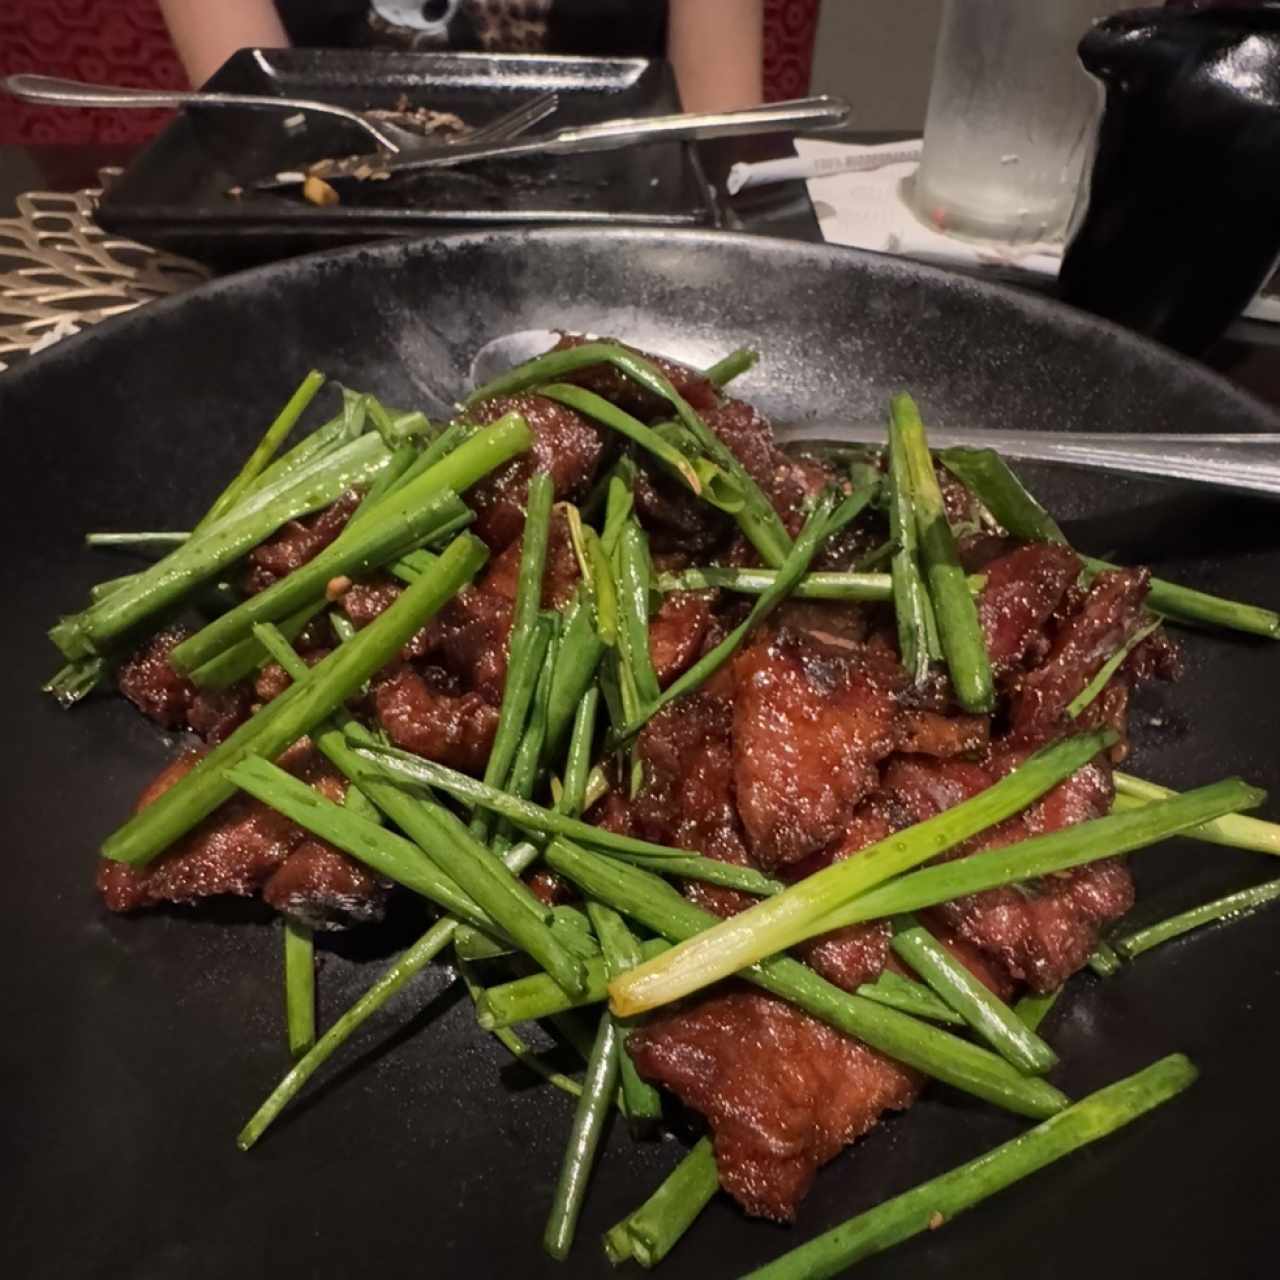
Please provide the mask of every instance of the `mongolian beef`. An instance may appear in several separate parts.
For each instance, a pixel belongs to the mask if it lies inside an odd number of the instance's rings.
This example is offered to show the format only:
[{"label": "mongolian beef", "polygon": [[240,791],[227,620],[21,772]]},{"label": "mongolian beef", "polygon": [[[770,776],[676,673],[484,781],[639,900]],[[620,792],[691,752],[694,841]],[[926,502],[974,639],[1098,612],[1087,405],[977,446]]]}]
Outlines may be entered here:
[{"label": "mongolian beef", "polygon": [[[820,1167],[925,1088],[935,1052],[1006,1067],[999,1036],[974,1023],[966,999],[1004,1012],[1020,995],[1050,995],[1091,960],[1135,900],[1128,849],[1258,802],[1248,787],[1155,829],[1053,866],[859,917],[858,892],[905,892],[922,878],[991,865],[996,851],[1051,849],[1051,834],[1136,813],[1145,802],[1123,774],[1131,694],[1145,682],[1177,680],[1180,652],[1159,622],[1194,614],[1195,594],[1078,555],[995,456],[930,455],[909,401],[895,401],[888,451],[783,453],[759,411],[724,390],[733,359],[704,374],[612,342],[565,335],[553,352],[475,394],[443,430],[348,392],[343,413],[268,467],[243,477],[179,549],[53,631],[70,662],[53,686],[69,702],[113,668],[117,689],[158,726],[196,739],[145,790],[97,868],[102,902],[115,913],[230,894],[259,897],[305,933],[377,922],[391,893],[422,892],[491,949],[491,999],[547,982],[561,1008],[599,998],[608,979],[619,1013],[644,974],[676,973],[698,930],[742,917],[735,947],[809,881],[835,884],[835,867],[864,878],[784,937],[646,1004],[634,1023],[604,1016],[582,1089],[621,1076],[629,1109],[655,1084],[703,1118],[721,1185],[749,1214],[790,1222]],[[878,873],[869,870],[940,815],[969,813],[1070,749],[1079,757],[1014,803]],[[589,858],[659,904],[643,910],[575,875],[573,858]],[[915,1025],[933,1048],[885,1051],[915,1032],[850,1033],[871,1007],[889,1029]],[[905,958],[905,929],[923,930],[950,980]],[[1043,1118],[1068,1100],[1030,1076],[1023,1113]],[[564,1248],[577,1212],[568,1177],[552,1215]],[[578,851],[523,870],[558,835]],[[764,982],[730,976],[785,950]]]}]

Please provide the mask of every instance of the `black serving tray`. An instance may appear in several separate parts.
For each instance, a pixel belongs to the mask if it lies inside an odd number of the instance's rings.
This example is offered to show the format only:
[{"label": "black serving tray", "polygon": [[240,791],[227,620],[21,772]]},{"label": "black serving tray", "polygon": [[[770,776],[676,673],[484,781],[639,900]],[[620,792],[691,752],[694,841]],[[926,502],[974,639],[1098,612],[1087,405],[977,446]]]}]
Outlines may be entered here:
[{"label": "black serving tray", "polygon": [[[363,240],[465,227],[556,222],[713,227],[719,221],[713,194],[690,143],[667,142],[606,153],[493,162],[446,171],[397,175],[386,181],[346,184],[337,206],[317,207],[296,194],[228,195],[252,180],[329,156],[369,151],[368,136],[344,121],[310,115],[302,129],[289,130],[284,112],[191,108],[180,114],[112,185],[100,204],[99,221],[105,229],[221,267],[241,266]],[[206,86],[214,90],[323,100],[356,109],[394,107],[403,96],[410,105],[451,112],[479,127],[536,92],[556,90],[561,107],[539,130],[589,123],[611,117],[661,115],[681,109],[673,75],[667,63],[648,59],[329,50],[244,50],[229,59]]]}]

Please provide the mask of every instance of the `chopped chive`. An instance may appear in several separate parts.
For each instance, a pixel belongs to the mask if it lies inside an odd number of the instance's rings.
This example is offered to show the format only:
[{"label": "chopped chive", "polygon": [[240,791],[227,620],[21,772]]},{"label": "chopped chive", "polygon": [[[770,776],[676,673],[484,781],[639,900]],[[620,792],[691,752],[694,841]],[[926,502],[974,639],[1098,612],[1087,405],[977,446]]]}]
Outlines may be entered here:
[{"label": "chopped chive", "polygon": [[1138,629],[1111,655],[1088,683],[1066,707],[1067,715],[1071,718],[1077,718],[1087,707],[1093,703],[1137,646],[1157,629],[1161,623],[1158,619]]},{"label": "chopped chive", "polygon": [[617,1083],[618,1069],[617,1033],[613,1022],[606,1012],[600,1019],[576,1111],[543,1241],[545,1250],[553,1259],[564,1260],[571,1248],[599,1142],[612,1105]]},{"label": "chopped chive", "polygon": [[315,1043],[315,964],[312,930],[286,917],[284,921],[284,958],[287,1028],[289,1052],[295,1058],[307,1052]]},{"label": "chopped chive", "polygon": [[1261,804],[1266,794],[1236,779],[1227,779],[1133,812],[1113,814],[902,875],[856,896],[817,923],[820,931],[924,908],[1008,884],[1031,880],[1153,844],[1181,831],[1191,830],[1208,818]]},{"label": "chopped chive", "polygon": [[1174,1054],[1127,1078],[1095,1092],[1018,1137],[953,1170],[889,1200],[750,1273],[749,1280],[826,1280],[867,1258],[924,1231],[934,1229],[992,1195],[1057,1160],[1112,1133],[1185,1090],[1197,1077],[1196,1067],[1181,1054]]},{"label": "chopped chive", "polygon": [[[740,976],[906,1065],[1015,1112],[1040,1118],[1066,1106],[1065,1096],[1042,1080],[1024,1076],[995,1054],[897,1010],[841,990],[798,961],[779,954],[742,970]],[[691,903],[660,878],[638,868],[601,858],[558,838],[550,843],[544,856],[550,867],[571,879],[589,897],[613,907],[673,941],[706,935],[717,917]],[[626,975],[610,985],[613,1013],[621,1013],[615,994]]]},{"label": "chopped chive", "polygon": [[793,945],[805,937],[833,928],[838,911],[853,898],[918,865],[1025,807],[1088,761],[1116,738],[1111,731],[1097,731],[1062,740],[1036,753],[1009,774],[973,798],[866,848],[855,858],[839,861],[675,948],[658,959],[641,966],[612,984],[615,1011],[630,1015],[679,998]]},{"label": "chopped chive", "polygon": [[710,1139],[704,1137],[694,1145],[648,1200],[604,1236],[606,1254],[615,1266],[632,1257],[646,1268],[653,1268],[667,1255],[719,1189],[719,1176]]},{"label": "chopped chive", "polygon": [[317,370],[310,370],[271,424],[238,473],[218,497],[195,528],[197,533],[215,522],[232,509],[260,477],[298,421],[325,382],[325,376]]},{"label": "chopped chive", "polygon": [[1035,1032],[1061,996],[1063,987],[1045,994],[1029,992],[1022,996],[1014,1007],[1014,1012],[1031,1031]]},{"label": "chopped chive", "polygon": [[[1280,856],[1280,824],[1245,815],[1231,813],[1196,826],[1179,833],[1188,837],[1222,845]],[[1176,797],[1177,792],[1118,771],[1114,775],[1116,794],[1114,808],[1120,811],[1128,811],[1156,801]]]},{"label": "chopped chive", "polygon": [[270,759],[324,721],[372,675],[394,657],[413,634],[469,581],[487,557],[487,547],[464,533],[440,557],[435,571],[404,591],[391,606],[347,644],[341,645],[200,760],[190,773],[110,835],[101,847],[104,857],[143,866],[231,796],[235,786],[224,778],[226,769],[253,754]]},{"label": "chopped chive", "polygon": [[959,702],[969,712],[989,712],[994,704],[994,684],[983,633],[951,532],[920,415],[912,398],[899,394],[891,400],[891,431],[899,434],[911,478],[921,557],[937,627],[938,637]]},{"label": "chopped chive", "polygon": [[751,368],[758,362],[759,353],[746,347],[735,350],[704,370],[704,376],[717,387],[721,388]]},{"label": "chopped chive", "polygon": [[902,665],[918,686],[927,676],[930,662],[941,658],[936,624],[920,558],[914,490],[903,431],[897,423],[891,421],[888,446],[889,518],[891,536],[897,548],[892,557],[890,576]]},{"label": "chopped chive", "polygon": [[1123,936],[1114,942],[1115,950],[1125,959],[1131,959],[1154,947],[1207,924],[1233,919],[1255,910],[1262,905],[1280,898],[1280,879],[1274,880],[1219,898]]},{"label": "chopped chive", "polygon": [[904,915],[897,921],[892,942],[894,953],[904,961],[944,1000],[961,1015],[974,1031],[1014,1067],[1031,1074],[1044,1074],[1058,1062],[1057,1055],[996,996],[944,947],[912,915]]}]

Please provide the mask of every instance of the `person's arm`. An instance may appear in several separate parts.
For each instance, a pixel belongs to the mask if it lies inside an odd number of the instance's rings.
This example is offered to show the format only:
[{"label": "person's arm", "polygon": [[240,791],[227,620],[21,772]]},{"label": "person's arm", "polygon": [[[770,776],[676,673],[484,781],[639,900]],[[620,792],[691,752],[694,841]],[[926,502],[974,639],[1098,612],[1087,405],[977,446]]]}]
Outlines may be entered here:
[{"label": "person's arm", "polygon": [[193,86],[200,86],[238,49],[246,47],[280,48],[289,46],[289,40],[271,0],[159,0],[160,7],[181,61]]},{"label": "person's arm", "polygon": [[763,49],[763,0],[670,0],[668,24],[668,58],[673,66],[685,111],[715,111],[757,105],[762,101]]}]

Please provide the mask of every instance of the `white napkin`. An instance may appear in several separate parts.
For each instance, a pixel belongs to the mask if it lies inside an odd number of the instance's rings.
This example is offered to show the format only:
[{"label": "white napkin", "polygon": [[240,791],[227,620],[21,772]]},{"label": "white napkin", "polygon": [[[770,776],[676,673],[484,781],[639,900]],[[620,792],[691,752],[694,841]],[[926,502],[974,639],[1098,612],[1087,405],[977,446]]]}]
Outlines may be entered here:
[{"label": "white napkin", "polygon": [[[910,257],[943,265],[999,269],[1002,274],[1023,271],[1043,277],[1058,275],[1063,245],[1050,243],[1001,248],[979,246],[944,234],[925,224],[911,209],[902,196],[903,180],[913,174],[918,164],[913,160],[862,171],[840,172],[809,178],[806,183],[825,241]],[[802,161],[817,161],[856,156],[872,157],[901,151],[908,145],[902,142],[874,145],[847,144],[801,137],[794,143]],[[1280,299],[1260,295],[1243,313],[1250,318],[1280,322]]]}]

